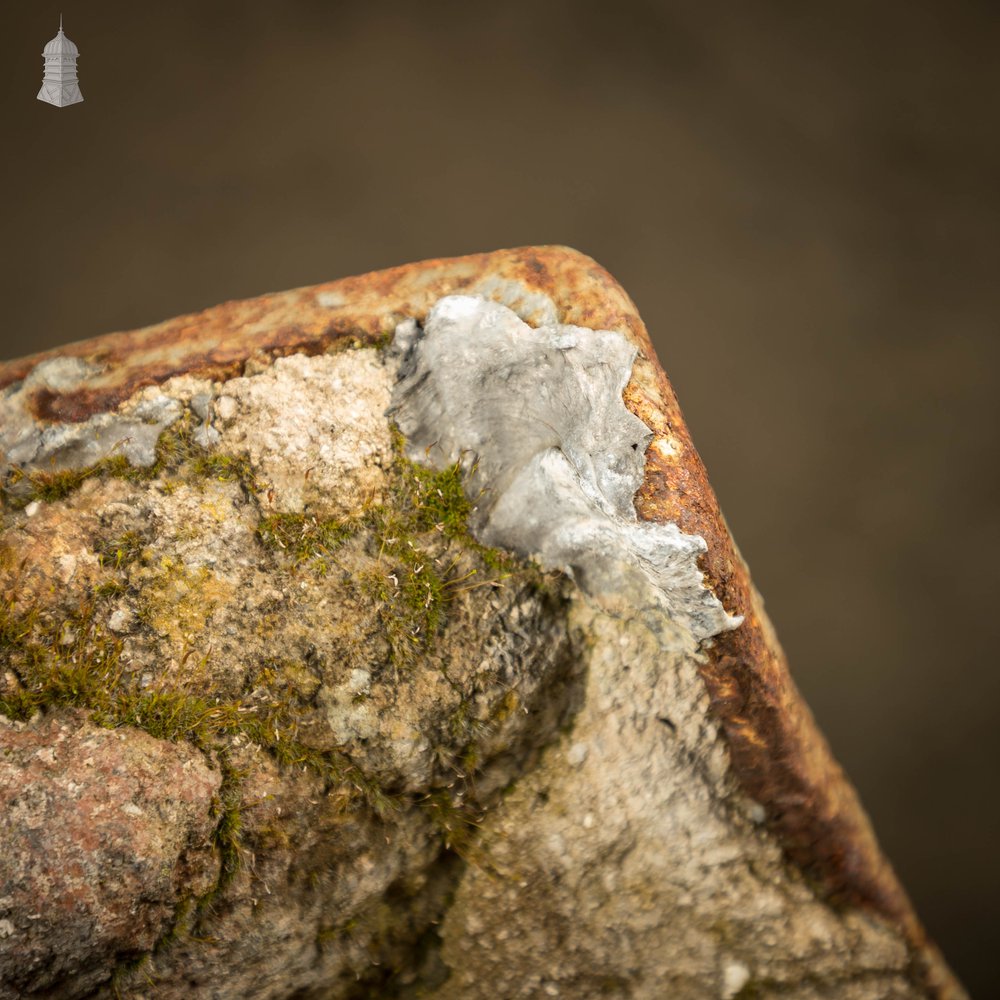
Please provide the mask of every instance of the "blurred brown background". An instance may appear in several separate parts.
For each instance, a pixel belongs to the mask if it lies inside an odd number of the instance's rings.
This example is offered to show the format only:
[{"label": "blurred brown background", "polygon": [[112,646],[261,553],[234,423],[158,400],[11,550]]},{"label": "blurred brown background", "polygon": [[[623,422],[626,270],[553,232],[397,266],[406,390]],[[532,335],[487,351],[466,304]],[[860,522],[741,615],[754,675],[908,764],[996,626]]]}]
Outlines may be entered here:
[{"label": "blurred brown background", "polygon": [[67,33],[79,46],[83,105],[59,110],[37,102],[42,46],[55,32],[61,6],[37,2],[5,10],[0,46],[3,239],[0,243],[0,356],[8,357],[244,297],[428,257],[544,242],[568,243],[597,257],[630,291],[649,325],[730,522],[789,652],[796,678],[862,796],[924,919],[974,993],[993,995],[998,897],[1000,690],[997,620],[1000,265],[1000,24],[995,3],[848,2],[414,3],[139,3],[62,1]]}]

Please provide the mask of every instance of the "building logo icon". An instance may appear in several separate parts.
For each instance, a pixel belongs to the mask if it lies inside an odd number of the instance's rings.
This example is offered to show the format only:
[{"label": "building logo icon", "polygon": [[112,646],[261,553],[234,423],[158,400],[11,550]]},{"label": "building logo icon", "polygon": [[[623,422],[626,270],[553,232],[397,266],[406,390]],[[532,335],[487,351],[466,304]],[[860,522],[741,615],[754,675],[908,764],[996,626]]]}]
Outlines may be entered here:
[{"label": "building logo icon", "polygon": [[60,107],[66,106],[82,102],[83,98],[78,85],[76,63],[79,53],[77,46],[64,35],[61,15],[58,34],[46,44],[43,50],[44,74],[42,86],[37,96],[38,100]]}]

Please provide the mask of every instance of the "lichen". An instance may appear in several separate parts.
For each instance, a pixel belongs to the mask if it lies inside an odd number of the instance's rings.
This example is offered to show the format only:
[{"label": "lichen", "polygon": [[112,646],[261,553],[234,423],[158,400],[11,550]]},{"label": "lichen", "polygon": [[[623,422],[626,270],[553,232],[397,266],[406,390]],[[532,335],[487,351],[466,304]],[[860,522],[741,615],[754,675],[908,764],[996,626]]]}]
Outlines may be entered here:
[{"label": "lichen", "polygon": [[144,581],[136,600],[136,613],[140,621],[159,635],[168,637],[181,646],[204,629],[217,605],[226,599],[232,591],[232,586],[204,566],[194,570],[188,568],[182,563],[169,557],[163,557],[149,579]]}]

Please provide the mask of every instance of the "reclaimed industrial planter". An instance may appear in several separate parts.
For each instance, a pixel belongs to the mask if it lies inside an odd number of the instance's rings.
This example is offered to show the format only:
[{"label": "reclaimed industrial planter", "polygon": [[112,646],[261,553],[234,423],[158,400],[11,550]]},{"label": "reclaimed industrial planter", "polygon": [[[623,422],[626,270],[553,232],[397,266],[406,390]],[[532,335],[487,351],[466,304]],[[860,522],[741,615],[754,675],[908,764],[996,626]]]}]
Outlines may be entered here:
[{"label": "reclaimed industrial planter", "polygon": [[[43,638],[26,653],[17,647],[73,589],[91,587],[85,626],[104,636],[99,665],[131,656],[151,677],[114,696],[71,702],[118,726],[122,745],[150,773],[120,823],[130,829],[177,796],[153,778],[188,771],[184,825],[155,867],[173,878],[115,904],[146,921],[87,923],[107,899],[1,915],[0,980],[59,996],[77,996],[54,956],[87,970],[89,989],[107,981],[123,953],[140,958],[159,996],[352,996],[358,979],[370,990],[419,984],[425,996],[920,997],[957,1000],[965,995],[922,928],[853,791],[800,697],[635,305],[594,260],[566,247],[533,247],[418,263],[244,301],[0,364],[0,466],[5,494],[10,663],[24,675],[0,677],[19,722],[0,722],[0,801],[17,801],[18,765],[47,793],[53,826],[11,829],[11,842],[64,857],[62,872],[105,865],[98,837],[67,847],[59,838],[86,770],[59,784],[51,768],[72,767],[74,740],[99,761],[117,751],[45,676]],[[225,685],[228,668],[239,681],[167,744],[135,707],[174,670]],[[53,617],[52,657],[68,663],[84,628]],[[573,584],[541,585],[523,561],[489,578],[507,555],[570,574]],[[170,691],[174,717],[190,711],[191,687]],[[364,649],[342,645],[365,622],[375,622]],[[17,596],[32,590],[41,608],[16,612]],[[269,663],[244,682],[247,657]],[[391,468],[404,477],[401,491],[384,484]],[[101,816],[121,808],[122,788]],[[427,641],[436,629],[447,656]]]}]

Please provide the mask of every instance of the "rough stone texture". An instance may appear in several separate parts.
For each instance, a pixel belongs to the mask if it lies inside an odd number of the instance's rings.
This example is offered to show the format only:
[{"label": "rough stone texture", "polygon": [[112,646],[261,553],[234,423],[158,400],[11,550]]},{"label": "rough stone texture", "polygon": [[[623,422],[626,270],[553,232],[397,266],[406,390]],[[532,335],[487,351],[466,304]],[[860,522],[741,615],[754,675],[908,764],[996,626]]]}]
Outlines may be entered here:
[{"label": "rough stone texture", "polygon": [[482,538],[571,573],[579,587],[573,599],[574,626],[585,636],[586,691],[573,728],[499,806],[484,825],[482,848],[507,878],[499,881],[481,868],[467,873],[441,930],[445,959],[454,973],[437,995],[444,997],[608,996],[697,998],[752,988],[758,995],[837,996],[910,996],[908,948],[891,926],[855,913],[844,916],[829,909],[786,867],[777,844],[760,829],[765,812],[739,792],[698,668],[700,641],[740,626],[706,590],[694,561],[704,542],[681,534],[674,525],[636,524],[633,503],[651,433],[620,401],[636,353],[619,334],[555,325],[531,329],[506,307],[477,297],[453,296],[437,302],[420,332],[404,328],[401,346],[407,350],[392,407],[412,453],[446,466],[470,449],[471,481],[479,498],[473,520]]},{"label": "rough stone texture", "polygon": [[482,848],[506,877],[500,881],[479,868],[468,871],[442,926],[443,958],[455,974],[434,996],[442,999],[541,996],[699,999],[704,997],[897,998],[925,995],[912,983],[909,950],[895,928],[863,911],[838,912],[823,904],[782,859],[780,848],[763,827],[763,810],[740,793],[732,779],[724,741],[709,715],[709,704],[692,652],[666,654],[656,631],[637,618],[624,621],[594,601],[578,599],[574,622],[591,640],[584,705],[574,725],[484,823]]},{"label": "rough stone texture", "polygon": [[[389,381],[382,366],[370,351],[358,354],[313,358],[297,355],[281,359],[255,377],[227,381],[224,394],[215,402],[215,411],[222,426],[220,447],[228,451],[247,452],[273,491],[269,498],[278,511],[301,511],[307,507],[319,516],[344,515],[366,501],[383,499],[384,467],[392,462],[392,444],[383,415],[389,403]],[[348,509],[336,506],[347,502]]]},{"label": "rough stone texture", "polygon": [[[62,718],[115,735],[145,729],[162,754],[196,753],[220,783],[207,811],[216,881],[179,890],[172,919],[160,920],[160,900],[134,895],[136,934],[87,955],[88,982],[62,971],[39,995],[334,997],[380,995],[492,996],[957,997],[964,993],[924,935],[851,790],[802,704],[632,303],[595,263],[565,248],[534,248],[416,265],[252,300],[0,366],[0,463],[5,479],[0,561],[0,701],[32,730]],[[484,437],[450,405],[411,421],[395,402],[415,460],[465,463],[475,532],[572,571],[578,585],[484,549],[467,532],[452,470],[419,473],[395,456],[385,408],[401,359],[383,346],[394,329],[402,352],[430,344],[436,302],[455,293],[508,306],[489,315],[536,359],[561,352],[564,373],[587,370],[628,409],[602,404],[542,431],[529,379],[511,378],[506,409],[527,421],[496,420]],[[548,548],[548,526],[530,510],[489,523],[505,475],[524,484],[523,469],[552,489],[581,488],[573,516],[611,515],[612,525]],[[454,394],[448,355],[408,359],[400,386]],[[670,539],[681,576],[664,576],[640,540]],[[636,547],[605,562],[587,546],[613,548],[629,537]],[[102,846],[59,844],[99,866]],[[589,343],[602,343],[611,354],[582,362]],[[0,878],[15,863],[0,843]],[[160,921],[156,948],[141,930]],[[484,370],[473,344],[467,371]],[[632,615],[625,594],[647,610]]]},{"label": "rough stone texture", "polygon": [[[12,723],[0,735],[12,795],[35,777],[17,748],[22,733],[38,731],[39,754],[70,759],[69,788],[115,800],[142,836],[80,836],[91,812],[68,795],[50,804],[45,841],[0,840],[0,878],[15,884],[36,852],[89,880],[99,908],[93,915],[71,910],[49,942],[64,957],[33,979],[35,965],[8,934],[2,981],[10,996],[142,995],[150,982],[156,997],[337,995],[371,987],[389,972],[406,973],[417,942],[442,912],[462,866],[452,847],[468,850],[472,825],[567,718],[578,683],[559,579],[507,560],[495,563],[452,523],[401,516],[398,506],[418,484],[402,475],[385,413],[396,366],[372,349],[327,356],[293,356],[224,383],[181,376],[138,394],[178,413],[166,460],[146,473],[102,464],[57,498],[24,500],[43,480],[24,477],[10,483],[0,542],[0,647],[7,669],[0,695],[16,716],[19,695],[32,698],[28,722]],[[189,871],[177,850],[155,872],[165,888],[132,880],[116,888],[103,873],[147,852],[144,840],[166,836],[142,826],[148,805],[120,782],[92,788],[85,738],[116,749],[145,795],[169,796],[180,779],[165,763],[180,755],[212,776],[201,797],[196,837],[212,877]],[[58,886],[39,895],[31,882],[7,901],[18,928],[30,921],[36,895],[60,912],[70,894]],[[139,740],[163,775],[142,776],[126,738]],[[456,479],[424,484],[431,506]],[[78,708],[62,717],[64,703],[89,708],[108,729],[95,727]],[[76,676],[77,667],[95,678],[93,691]]]},{"label": "rough stone texture", "polygon": [[92,725],[78,710],[36,716],[30,724],[12,723],[0,715],[0,814],[4,828],[0,856],[0,996],[6,1000],[31,995],[87,996],[106,976],[106,968],[125,957],[149,951],[170,926],[181,897],[206,892],[217,879],[218,863],[211,845],[211,803],[220,786],[220,775],[198,751],[186,744],[166,744],[134,728],[114,731]]}]

